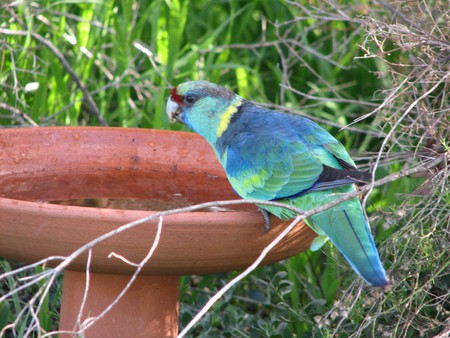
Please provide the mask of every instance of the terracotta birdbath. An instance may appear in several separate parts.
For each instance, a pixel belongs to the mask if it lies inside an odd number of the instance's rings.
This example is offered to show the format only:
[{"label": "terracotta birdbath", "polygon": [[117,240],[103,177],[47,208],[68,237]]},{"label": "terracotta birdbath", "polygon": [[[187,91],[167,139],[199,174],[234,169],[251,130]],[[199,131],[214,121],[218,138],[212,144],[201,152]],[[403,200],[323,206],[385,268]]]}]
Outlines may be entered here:
[{"label": "terracotta birdbath", "polygon": [[[98,237],[124,224],[153,214],[159,210],[170,209],[210,201],[237,199],[212,151],[203,139],[192,133],[140,129],[81,127],[52,127],[46,128],[0,129],[0,256],[29,264],[51,256],[66,256]],[[286,225],[272,218],[270,231],[264,232],[264,219],[253,205],[230,206],[228,211],[203,210],[164,217],[160,240],[155,252],[125,295],[106,316],[86,331],[86,337],[175,337],[178,330],[179,275],[208,274],[245,268],[254,261],[266,245],[272,241]],[[113,252],[133,262],[139,262],[146,256],[155,238],[158,222],[154,220],[135,227],[98,244],[93,249],[89,272],[89,291],[81,320],[99,314],[121,291],[136,268],[117,258],[108,256]],[[73,331],[85,290],[87,254],[83,254],[72,263],[64,273],[60,329]],[[300,224],[265,258],[265,264],[285,259],[308,248],[315,235],[306,225]]]}]

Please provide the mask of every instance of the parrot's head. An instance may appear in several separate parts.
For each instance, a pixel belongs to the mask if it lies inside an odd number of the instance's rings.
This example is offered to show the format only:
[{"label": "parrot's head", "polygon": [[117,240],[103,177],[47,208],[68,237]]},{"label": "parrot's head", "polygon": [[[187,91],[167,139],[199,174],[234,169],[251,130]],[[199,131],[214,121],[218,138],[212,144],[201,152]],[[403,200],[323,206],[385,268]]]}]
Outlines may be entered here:
[{"label": "parrot's head", "polygon": [[243,103],[244,99],[231,91],[218,85],[205,81],[192,81],[182,83],[172,89],[171,94],[167,102],[166,109],[168,116],[171,121],[175,120],[186,125],[205,138],[208,142],[213,143],[217,140],[228,126],[231,116],[238,110],[239,106]]}]

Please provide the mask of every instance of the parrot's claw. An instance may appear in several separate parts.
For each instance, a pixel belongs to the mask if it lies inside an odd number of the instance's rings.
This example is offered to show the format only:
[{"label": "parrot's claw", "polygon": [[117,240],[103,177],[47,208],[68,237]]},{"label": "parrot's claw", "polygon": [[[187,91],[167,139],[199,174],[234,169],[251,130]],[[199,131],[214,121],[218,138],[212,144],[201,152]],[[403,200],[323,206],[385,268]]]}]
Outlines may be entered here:
[{"label": "parrot's claw", "polygon": [[258,208],[258,209],[261,213],[263,215],[264,221],[264,230],[265,232],[269,231],[270,227],[270,221],[269,214],[266,210],[262,208]]}]

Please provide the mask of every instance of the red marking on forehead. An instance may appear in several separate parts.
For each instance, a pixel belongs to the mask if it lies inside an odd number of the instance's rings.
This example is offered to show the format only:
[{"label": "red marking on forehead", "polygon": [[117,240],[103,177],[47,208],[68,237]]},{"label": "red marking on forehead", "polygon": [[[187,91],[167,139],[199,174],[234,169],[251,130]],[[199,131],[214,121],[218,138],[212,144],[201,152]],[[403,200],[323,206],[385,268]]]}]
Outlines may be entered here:
[{"label": "red marking on forehead", "polygon": [[180,96],[177,92],[177,87],[174,87],[171,91],[170,93],[173,101],[174,101],[179,104],[182,104],[183,98],[181,94]]}]

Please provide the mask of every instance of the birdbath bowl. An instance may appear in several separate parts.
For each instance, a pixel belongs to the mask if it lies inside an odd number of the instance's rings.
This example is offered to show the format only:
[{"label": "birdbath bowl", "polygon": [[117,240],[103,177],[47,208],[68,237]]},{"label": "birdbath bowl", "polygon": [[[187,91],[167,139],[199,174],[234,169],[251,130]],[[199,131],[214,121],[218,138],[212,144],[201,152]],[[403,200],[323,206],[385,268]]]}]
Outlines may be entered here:
[{"label": "birdbath bowl", "polygon": [[[192,133],[154,130],[96,127],[51,127],[43,128],[0,129],[0,256],[29,264],[53,256],[67,256],[96,238],[127,223],[153,214],[157,212],[210,201],[237,199],[211,149],[203,139]],[[178,330],[179,275],[208,274],[245,268],[253,262],[261,252],[287,225],[272,217],[270,230],[265,233],[263,218],[254,205],[230,206],[228,211],[201,210],[164,216],[160,239],[156,250],[131,287],[110,312],[86,331],[86,337],[175,337]],[[112,252],[138,264],[147,254],[155,239],[158,223],[155,219],[118,234],[94,246],[87,274],[87,252],[75,259],[64,273],[60,330],[74,330],[86,286],[86,278],[89,277],[89,289],[80,320],[96,316],[117,297],[137,268],[109,254]],[[307,249],[315,235],[305,224],[299,224],[263,261],[267,264],[285,259]],[[49,261],[47,266],[57,265],[61,261]]]}]

